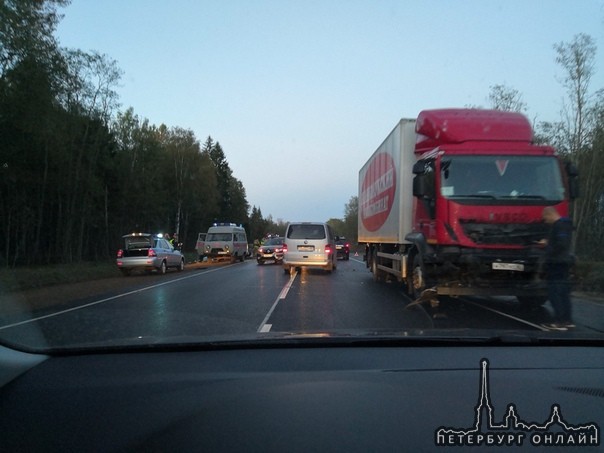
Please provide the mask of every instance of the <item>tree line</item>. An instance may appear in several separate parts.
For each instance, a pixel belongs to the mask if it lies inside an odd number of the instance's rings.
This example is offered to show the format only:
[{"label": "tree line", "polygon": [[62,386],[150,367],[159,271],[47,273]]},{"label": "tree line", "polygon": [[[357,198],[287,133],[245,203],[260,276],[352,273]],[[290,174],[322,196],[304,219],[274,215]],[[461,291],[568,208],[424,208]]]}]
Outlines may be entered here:
[{"label": "tree line", "polygon": [[191,131],[177,127],[157,126],[135,114],[132,108],[118,113],[119,101],[116,89],[122,74],[115,61],[106,55],[59,47],[53,34],[60,19],[56,9],[67,4],[66,0],[5,0],[0,6],[0,263],[6,265],[63,263],[111,257],[120,243],[121,235],[133,231],[177,233],[192,250],[198,231],[205,231],[214,220],[247,223],[249,209],[243,184],[233,174],[220,143],[208,137],[202,145]]}]

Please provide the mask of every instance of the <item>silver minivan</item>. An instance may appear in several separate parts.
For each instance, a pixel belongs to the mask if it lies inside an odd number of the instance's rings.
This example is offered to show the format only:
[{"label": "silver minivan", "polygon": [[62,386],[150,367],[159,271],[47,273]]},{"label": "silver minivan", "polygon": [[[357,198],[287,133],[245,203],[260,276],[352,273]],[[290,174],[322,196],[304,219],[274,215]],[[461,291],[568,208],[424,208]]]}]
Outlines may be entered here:
[{"label": "silver minivan", "polygon": [[283,269],[287,274],[292,268],[305,267],[312,267],[321,268],[329,272],[336,269],[337,263],[337,258],[335,240],[335,236],[330,225],[318,222],[298,222],[294,223],[289,223],[286,229],[284,244]]}]

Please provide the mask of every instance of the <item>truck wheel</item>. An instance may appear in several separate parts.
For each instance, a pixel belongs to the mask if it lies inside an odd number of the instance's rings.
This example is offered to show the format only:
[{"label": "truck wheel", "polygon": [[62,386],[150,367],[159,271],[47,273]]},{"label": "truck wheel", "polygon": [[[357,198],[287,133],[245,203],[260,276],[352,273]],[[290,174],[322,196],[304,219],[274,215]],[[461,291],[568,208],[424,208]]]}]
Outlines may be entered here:
[{"label": "truck wheel", "polygon": [[413,258],[413,263],[412,270],[410,276],[410,285],[409,292],[412,296],[415,299],[419,298],[424,290],[426,289],[425,270],[420,254],[415,254]]}]

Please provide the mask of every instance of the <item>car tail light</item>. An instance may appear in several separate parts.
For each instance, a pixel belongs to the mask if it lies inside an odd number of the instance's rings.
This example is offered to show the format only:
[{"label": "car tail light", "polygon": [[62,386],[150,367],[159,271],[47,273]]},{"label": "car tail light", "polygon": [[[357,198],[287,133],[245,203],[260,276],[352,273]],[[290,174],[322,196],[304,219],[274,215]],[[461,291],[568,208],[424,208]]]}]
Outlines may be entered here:
[{"label": "car tail light", "polygon": [[157,256],[155,250],[151,249],[149,249],[148,253],[148,257],[155,257]]},{"label": "car tail light", "polygon": [[286,244],[283,244],[283,245],[282,249],[284,253],[286,253],[288,249]]},{"label": "car tail light", "polygon": [[117,258],[122,258],[123,256],[123,250],[121,249],[120,248],[117,252]]},{"label": "car tail light", "polygon": [[329,244],[325,246],[325,251],[328,255],[329,254],[333,253],[333,248],[331,244]]}]

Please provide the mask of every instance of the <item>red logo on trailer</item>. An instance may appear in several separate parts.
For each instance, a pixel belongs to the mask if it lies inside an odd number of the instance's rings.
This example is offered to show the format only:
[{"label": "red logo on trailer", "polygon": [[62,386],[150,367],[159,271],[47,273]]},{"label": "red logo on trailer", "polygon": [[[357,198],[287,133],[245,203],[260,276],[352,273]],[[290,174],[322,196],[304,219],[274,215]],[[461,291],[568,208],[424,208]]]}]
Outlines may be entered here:
[{"label": "red logo on trailer", "polygon": [[368,231],[376,231],[382,226],[388,217],[393,206],[396,187],[396,172],[393,160],[389,154],[383,153],[379,153],[374,157],[365,174],[362,184],[359,205],[362,223]]}]

